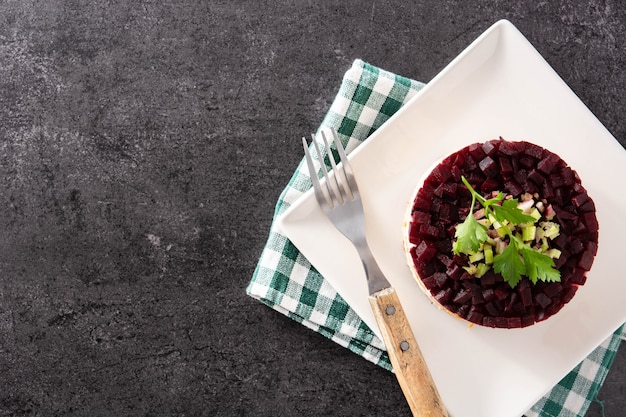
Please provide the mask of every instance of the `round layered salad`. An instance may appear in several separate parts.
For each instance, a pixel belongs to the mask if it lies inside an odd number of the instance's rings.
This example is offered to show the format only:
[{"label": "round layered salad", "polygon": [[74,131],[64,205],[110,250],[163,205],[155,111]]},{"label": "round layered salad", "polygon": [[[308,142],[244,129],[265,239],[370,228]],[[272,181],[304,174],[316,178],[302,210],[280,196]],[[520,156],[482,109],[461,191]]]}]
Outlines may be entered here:
[{"label": "round layered salad", "polygon": [[555,153],[527,141],[507,141],[500,138],[482,143],[474,143],[446,157],[421,181],[407,212],[405,224],[404,243],[410,268],[422,288],[432,300],[453,315],[478,325],[501,328],[517,328],[530,326],[555,314],[573,298],[578,288],[584,284],[598,249],[598,224],[594,202],[589,196],[576,172]]}]

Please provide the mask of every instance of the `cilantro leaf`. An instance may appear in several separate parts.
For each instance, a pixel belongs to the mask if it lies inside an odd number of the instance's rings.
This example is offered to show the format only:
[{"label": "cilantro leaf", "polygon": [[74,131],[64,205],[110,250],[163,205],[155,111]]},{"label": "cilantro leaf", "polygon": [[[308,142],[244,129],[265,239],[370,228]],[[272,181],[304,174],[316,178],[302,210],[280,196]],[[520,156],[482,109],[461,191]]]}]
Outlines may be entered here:
[{"label": "cilantro leaf", "polygon": [[511,242],[501,253],[494,257],[493,264],[494,271],[501,274],[505,281],[513,288],[518,284],[522,277],[522,275],[526,275],[526,268],[524,263],[521,259],[515,242]]},{"label": "cilantro leaf", "polygon": [[463,223],[459,224],[456,229],[455,236],[457,238],[453,249],[455,254],[458,254],[462,252],[466,253],[471,251],[475,252],[479,249],[481,244],[486,241],[488,236],[486,227],[478,222],[471,213],[470,213]]},{"label": "cilantro leaf", "polygon": [[536,219],[529,215],[524,214],[522,210],[517,207],[518,203],[518,199],[509,199],[503,201],[501,205],[493,204],[495,205],[490,206],[494,213],[495,218],[501,223],[507,221],[515,225],[527,223],[534,223]]},{"label": "cilantro leaf", "polygon": [[520,251],[524,260],[526,267],[527,275],[533,284],[536,284],[538,279],[549,282],[556,282],[560,281],[560,272],[555,267],[553,259],[547,255],[536,250],[526,247],[522,247]]}]

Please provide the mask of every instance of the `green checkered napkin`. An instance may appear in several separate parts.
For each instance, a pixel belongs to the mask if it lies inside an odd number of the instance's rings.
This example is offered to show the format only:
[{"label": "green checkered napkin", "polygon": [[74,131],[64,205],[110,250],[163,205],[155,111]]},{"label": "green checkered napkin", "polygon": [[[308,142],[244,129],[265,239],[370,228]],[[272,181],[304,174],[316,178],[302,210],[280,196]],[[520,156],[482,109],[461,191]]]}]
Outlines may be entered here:
[{"label": "green checkered napkin", "polygon": [[[392,370],[384,345],[341,297],[286,237],[273,224],[268,240],[247,290],[248,294],[269,306],[386,369]],[[385,71],[357,59],[344,76],[340,89],[320,128],[336,129],[348,153],[365,140],[404,104],[422,88],[424,84]],[[626,326],[622,327],[571,372],[527,413],[527,417],[582,417],[595,397],[606,376],[622,338],[626,337]],[[290,182],[280,196],[273,216],[279,216],[307,190],[312,186],[305,167],[300,163]]]}]

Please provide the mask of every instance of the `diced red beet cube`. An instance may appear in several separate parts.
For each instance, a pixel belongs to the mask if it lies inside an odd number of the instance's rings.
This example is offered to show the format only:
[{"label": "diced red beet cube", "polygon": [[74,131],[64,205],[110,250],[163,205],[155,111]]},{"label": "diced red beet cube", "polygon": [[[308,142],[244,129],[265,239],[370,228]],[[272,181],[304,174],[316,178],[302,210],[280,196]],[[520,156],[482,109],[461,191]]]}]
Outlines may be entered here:
[{"label": "diced red beet cube", "polygon": [[507,181],[504,185],[504,187],[505,191],[512,195],[516,197],[520,195],[524,190],[516,181],[512,180],[511,181]]},{"label": "diced red beet cube", "polygon": [[576,183],[576,176],[573,170],[568,166],[564,166],[561,170],[561,176],[563,180],[563,184],[566,186],[571,187]]},{"label": "diced red beet cube", "polygon": [[527,327],[535,323],[535,318],[534,314],[528,314],[521,317],[521,326],[523,327]]},{"label": "diced red beet cube", "polygon": [[439,164],[438,166],[433,169],[432,174],[437,181],[441,183],[442,183],[449,179],[452,175],[451,169],[450,165]]},{"label": "diced red beet cube", "polygon": [[512,147],[510,142],[504,141],[502,142],[501,142],[498,148],[498,152],[508,156],[512,156],[517,154],[518,152]]},{"label": "diced red beet cube", "polygon": [[562,293],[563,289],[562,285],[558,282],[547,284],[543,291],[548,297],[552,298]]},{"label": "diced red beet cube", "polygon": [[483,142],[482,149],[483,151],[486,155],[491,156],[494,154],[496,150],[495,141],[488,141],[484,143]]},{"label": "diced red beet cube", "polygon": [[574,296],[576,292],[578,287],[574,285],[573,285],[569,287],[568,287],[564,293],[561,299],[562,303],[565,304],[569,302]]},{"label": "diced red beet cube", "polygon": [[471,291],[466,289],[462,289],[457,293],[453,299],[453,302],[459,304],[463,304],[470,300],[472,297],[472,293]]},{"label": "diced red beet cube", "polygon": [[423,278],[421,279],[424,286],[429,290],[430,290],[436,287],[437,285],[437,283],[434,277],[433,276],[429,276],[425,278]]},{"label": "diced red beet cube", "polygon": [[598,221],[595,212],[587,212],[583,214],[582,218],[587,230],[591,232],[597,231],[598,229]]},{"label": "diced red beet cube", "polygon": [[479,143],[475,143],[471,145],[470,145],[468,149],[470,154],[474,160],[478,161],[479,160],[483,159],[486,155],[482,148],[482,145]]},{"label": "diced red beet cube", "polygon": [[590,198],[586,203],[579,208],[581,212],[585,213],[587,212],[591,212],[595,211],[595,205],[594,203]]},{"label": "diced red beet cube", "polygon": [[483,319],[483,314],[477,311],[470,311],[467,316],[466,319],[471,322],[482,325]]},{"label": "diced red beet cube", "polygon": [[447,268],[446,273],[449,277],[455,280],[458,280],[465,271],[460,266],[456,264],[452,264]]},{"label": "diced red beet cube", "polygon": [[444,287],[447,281],[448,281],[448,277],[445,273],[441,272],[438,272],[432,275],[436,282],[436,285],[440,288]]},{"label": "diced red beet cube", "polygon": [[495,295],[498,300],[501,301],[507,298],[510,294],[511,293],[510,288],[508,289],[503,286],[500,286],[495,289]]},{"label": "diced red beet cube", "polygon": [[521,328],[522,326],[522,322],[521,317],[508,317],[507,320],[507,328],[511,329],[516,328]]},{"label": "diced red beet cube", "polygon": [[496,326],[496,320],[494,317],[488,316],[484,316],[482,322],[483,326],[495,328]]},{"label": "diced red beet cube", "polygon": [[483,298],[488,302],[493,300],[496,299],[495,291],[491,288],[486,288],[482,290],[482,292]]},{"label": "diced red beet cube", "polygon": [[434,257],[437,252],[436,246],[430,241],[422,240],[415,248],[415,257],[421,260],[426,262],[430,261]]},{"label": "diced red beet cube", "polygon": [[411,215],[411,222],[418,225],[421,224],[430,224],[431,220],[431,216],[430,213],[423,211],[414,211]]},{"label": "diced red beet cube", "polygon": [[528,179],[538,185],[542,184],[546,181],[544,176],[537,169],[533,169],[529,172],[528,177]]},{"label": "diced red beet cube", "polygon": [[508,321],[506,317],[498,316],[494,318],[496,318],[496,327],[501,328],[508,328]]},{"label": "diced red beet cube", "polygon": [[519,160],[521,166],[529,170],[530,169],[535,165],[535,161],[532,157],[528,156],[521,156]]},{"label": "diced red beet cube", "polygon": [[495,189],[499,186],[499,181],[493,178],[489,177],[481,184],[480,189],[483,193],[485,193],[489,191],[493,191]]},{"label": "diced red beet cube", "polygon": [[528,143],[527,143],[524,149],[524,153],[527,155],[531,156],[533,158],[538,160],[542,158],[543,153],[544,149],[539,146],[534,144]]},{"label": "diced red beet cube", "polygon": [[499,160],[498,160],[500,167],[501,174],[506,177],[507,176],[513,173],[513,169],[509,158],[505,156],[500,156]]},{"label": "diced red beet cube", "polygon": [[434,239],[437,239],[439,235],[439,229],[436,227],[432,225],[426,224],[422,224],[419,226],[419,230],[418,235],[424,238]]},{"label": "diced red beet cube", "polygon": [[587,271],[591,268],[597,249],[597,245],[593,242],[588,242],[587,245],[578,262],[578,266],[583,269]]},{"label": "diced red beet cube", "polygon": [[533,302],[532,298],[532,294],[530,286],[530,281],[526,280],[528,279],[523,279],[518,285],[518,291],[520,295],[524,307],[529,307]]},{"label": "diced red beet cube", "polygon": [[552,299],[545,294],[544,293],[540,293],[535,296],[535,300],[541,307],[545,309],[546,307],[552,303]]},{"label": "diced red beet cube", "polygon": [[493,177],[497,175],[499,172],[498,166],[494,160],[491,157],[487,156],[486,157],[479,161],[479,167],[484,174],[489,177]]},{"label": "diced red beet cube", "polygon": [[450,266],[454,263],[453,261],[447,254],[443,253],[438,253],[436,256],[436,257],[446,268]]},{"label": "diced red beet cube", "polygon": [[537,164],[537,168],[541,171],[546,174],[550,174],[555,167],[559,159],[557,155],[550,153],[543,159]]},{"label": "diced red beet cube", "polygon": [[492,301],[485,304],[485,309],[488,313],[489,314],[495,317],[500,315],[500,314],[502,310],[499,305],[496,301]]},{"label": "diced red beet cube", "polygon": [[585,193],[577,193],[571,200],[575,207],[580,207],[586,203],[589,199],[588,195]]},{"label": "diced red beet cube", "polygon": [[445,289],[443,289],[438,292],[434,295],[434,297],[439,303],[443,304],[447,303],[450,299],[452,295],[452,290],[449,288]]}]

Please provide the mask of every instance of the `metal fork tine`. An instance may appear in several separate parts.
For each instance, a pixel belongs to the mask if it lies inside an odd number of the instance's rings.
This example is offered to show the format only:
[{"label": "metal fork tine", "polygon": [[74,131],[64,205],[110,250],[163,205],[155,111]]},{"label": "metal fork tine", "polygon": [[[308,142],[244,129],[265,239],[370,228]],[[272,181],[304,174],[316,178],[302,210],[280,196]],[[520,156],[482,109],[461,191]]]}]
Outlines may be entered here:
[{"label": "metal fork tine", "polygon": [[[305,136],[302,139],[306,160],[312,183],[314,190],[315,195],[319,205],[323,207],[330,205],[322,190],[319,180],[316,175],[317,171],[315,168],[312,157],[308,148],[308,146]],[[332,203],[331,201],[330,207],[332,207]]]},{"label": "metal fork tine", "polygon": [[[313,145],[315,148],[318,158],[324,179],[324,183],[327,191],[329,200],[327,200],[328,204],[330,208],[334,208],[337,201],[340,201],[336,198],[336,194],[333,189],[331,183],[329,179],[329,174],[327,169],[318,143],[313,134],[311,136]],[[340,204],[343,202],[341,200]]]},{"label": "metal fork tine", "polygon": [[355,199],[358,189],[351,167],[344,149],[338,137],[337,133],[334,129],[332,132],[335,145],[339,154],[342,165],[342,171],[346,181],[341,183],[345,184],[344,185],[344,189],[346,193],[347,199],[351,201]]},{"label": "metal fork tine", "polygon": [[[332,181],[332,185],[328,176],[327,179],[327,183],[329,188],[334,190],[333,185],[336,186],[336,190],[337,190],[334,194],[336,198],[340,205],[344,203],[344,196],[341,190],[340,182],[343,182],[338,174],[337,165],[333,155],[328,141],[323,130],[321,133],[327,152],[331,166],[332,170],[335,174]],[[345,185],[344,188],[345,191]]]}]

